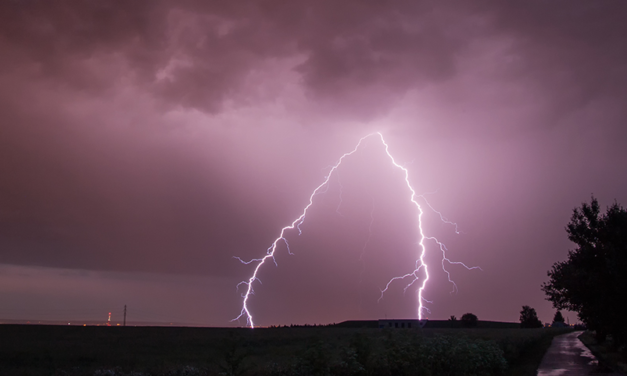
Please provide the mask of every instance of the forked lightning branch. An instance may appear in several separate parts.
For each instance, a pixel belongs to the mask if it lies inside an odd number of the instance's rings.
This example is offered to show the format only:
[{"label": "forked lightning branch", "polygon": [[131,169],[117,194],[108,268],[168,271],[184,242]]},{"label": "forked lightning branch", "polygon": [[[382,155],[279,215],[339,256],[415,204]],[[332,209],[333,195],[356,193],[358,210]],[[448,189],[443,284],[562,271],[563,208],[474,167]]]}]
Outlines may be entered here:
[{"label": "forked lightning branch", "polygon": [[[297,228],[300,234],[302,233],[301,226],[306,218],[307,212],[313,204],[313,199],[329,182],[332,176],[346,158],[354,154],[368,138],[377,137],[385,147],[385,151],[392,165],[404,172],[404,181],[410,193],[410,202],[417,208],[419,241],[418,256],[412,270],[405,274],[392,278],[381,291],[380,300],[393,283],[397,281],[406,281],[405,290],[414,285],[418,284],[417,293],[417,313],[418,319],[422,319],[424,311],[429,311],[423,304],[428,301],[424,298],[423,294],[429,278],[429,271],[425,259],[426,250],[425,240],[432,241],[435,245],[436,250],[442,254],[441,265],[448,277],[448,281],[453,285],[453,292],[458,289],[445,266],[446,263],[460,265],[469,270],[481,268],[475,266],[469,267],[463,263],[451,261],[446,255],[446,247],[434,237],[425,235],[422,225],[423,210],[416,199],[424,197],[416,193],[409,181],[409,171],[404,167],[398,164],[389,151],[389,147],[380,131],[362,137],[353,150],[342,155],[321,184],[315,188],[309,198],[309,202],[302,211],[301,215],[288,225],[282,228],[279,235],[267,249],[265,255],[261,258],[245,261],[235,256],[239,261],[245,264],[256,264],[250,279],[240,282],[237,286],[238,290],[243,285],[246,291],[242,295],[243,300],[241,312],[233,321],[246,317],[247,325],[254,329],[253,315],[248,305],[251,297],[254,293],[254,284],[259,281],[257,276],[262,266],[270,259],[276,264],[274,257],[279,244],[284,243],[291,255],[288,241],[285,236],[286,231]],[[443,222],[454,225],[457,233],[457,225],[444,219],[444,217],[427,203],[428,207],[439,215]],[[420,271],[425,277],[420,281]]]}]

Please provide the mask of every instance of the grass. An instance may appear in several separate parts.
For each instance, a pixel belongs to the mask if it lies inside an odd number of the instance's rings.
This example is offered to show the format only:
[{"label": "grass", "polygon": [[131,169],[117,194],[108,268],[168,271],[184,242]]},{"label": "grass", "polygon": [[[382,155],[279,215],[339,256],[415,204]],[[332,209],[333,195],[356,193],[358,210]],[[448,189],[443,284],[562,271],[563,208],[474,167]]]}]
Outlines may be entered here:
[{"label": "grass", "polygon": [[579,335],[579,339],[584,343],[603,365],[608,367],[612,370],[627,374],[627,349],[623,348],[619,350],[614,349],[611,342],[611,338],[602,344],[598,343],[593,332],[587,331]]},{"label": "grass", "polygon": [[[384,330],[380,329],[315,327],[301,328],[265,328],[253,329],[169,327],[92,327],[25,325],[0,325],[0,374],[19,375],[131,375],[177,375],[181,376],[210,375],[250,375],[262,373],[280,375],[293,374],[296,366],[301,372],[306,364],[309,374],[316,374],[317,365],[334,363],[344,374],[361,375],[371,374],[360,365],[379,361],[391,354],[389,346],[436,346],[440,343],[453,343],[462,353],[470,351],[482,356],[481,350],[498,348],[508,365],[505,374],[515,376],[533,375],[552,337],[565,331],[549,329],[428,329]],[[450,357],[450,349],[444,347],[445,355]],[[402,342],[409,339],[415,342]]]},{"label": "grass", "polygon": [[536,338],[520,352],[518,358],[510,360],[510,368],[508,374],[510,376],[535,376],[538,368],[544,355],[550,346],[554,336],[566,333],[566,329],[530,329],[533,330],[544,330],[541,335]]}]

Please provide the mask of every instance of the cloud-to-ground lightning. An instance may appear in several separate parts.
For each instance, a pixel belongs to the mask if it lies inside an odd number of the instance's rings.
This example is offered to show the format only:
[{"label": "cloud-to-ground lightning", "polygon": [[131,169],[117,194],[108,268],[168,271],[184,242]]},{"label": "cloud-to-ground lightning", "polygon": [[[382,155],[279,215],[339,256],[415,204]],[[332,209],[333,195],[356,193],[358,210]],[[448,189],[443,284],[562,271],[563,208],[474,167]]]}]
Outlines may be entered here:
[{"label": "cloud-to-ground lightning", "polygon": [[300,234],[302,231],[299,226],[304,222],[308,209],[313,205],[313,198],[323,187],[327,185],[334,171],[336,171],[344,159],[357,151],[361,145],[363,140],[372,135],[367,135],[360,139],[358,143],[352,151],[342,155],[336,164],[331,169],[321,184],[315,188],[309,198],[309,202],[304,209],[301,215],[297,218],[289,225],[282,228],[279,237],[276,238],[272,244],[267,250],[266,255],[262,258],[245,262],[238,258],[241,262],[250,263],[255,261],[259,262],[255,268],[253,274],[248,281],[242,281],[236,286],[247,285],[246,293],[242,295],[243,299],[242,309],[239,316],[232,321],[238,320],[246,315],[247,323],[252,329],[254,326],[254,321],[247,304],[251,294],[254,294],[253,283],[258,280],[257,275],[259,270],[264,263],[270,258],[274,259],[274,255],[276,251],[278,244],[281,240],[285,243],[289,250],[289,245],[285,236],[286,230],[297,228]]},{"label": "cloud-to-ground lightning", "polygon": [[[380,300],[394,281],[412,278],[405,288],[405,291],[420,279],[419,272],[424,269],[424,278],[418,289],[418,304],[417,317],[422,320],[423,310],[429,311],[422,302],[430,302],[422,296],[429,277],[428,268],[424,258],[426,253],[425,239],[433,240],[438,244],[443,256],[442,267],[447,274],[449,282],[453,283],[455,292],[458,286],[450,279],[450,274],[444,266],[445,261],[451,264],[458,264],[472,270],[479,267],[469,267],[460,262],[453,262],[446,257],[446,247],[434,237],[425,236],[422,226],[422,217],[423,211],[416,198],[425,198],[421,195],[417,195],[409,181],[409,173],[408,169],[397,163],[389,151],[389,147],[380,131],[362,137],[353,150],[342,155],[336,164],[332,166],[329,172],[322,183],[314,189],[301,215],[290,224],[282,228],[279,235],[268,248],[264,257],[245,261],[238,257],[234,257],[245,264],[257,263],[252,275],[249,279],[241,282],[237,286],[238,290],[241,285],[246,286],[246,291],[242,296],[243,300],[241,312],[232,322],[246,316],[247,325],[254,329],[253,317],[248,305],[250,296],[254,294],[253,284],[257,281],[261,283],[257,276],[261,267],[268,259],[272,259],[276,265],[274,257],[279,243],[284,241],[290,254],[289,244],[285,236],[287,230],[297,228],[300,234],[302,233],[301,226],[304,221],[308,210],[313,204],[314,197],[326,186],[328,190],[328,184],[333,174],[340,166],[343,160],[356,152],[367,138],[378,136],[385,148],[385,152],[393,165],[403,171],[406,185],[411,193],[410,200],[416,207],[418,211],[418,225],[420,253],[413,271],[404,275],[392,278],[381,292]],[[444,222],[454,225],[457,234],[457,224],[447,221],[440,213],[436,211],[427,203],[430,209],[437,213]]]}]

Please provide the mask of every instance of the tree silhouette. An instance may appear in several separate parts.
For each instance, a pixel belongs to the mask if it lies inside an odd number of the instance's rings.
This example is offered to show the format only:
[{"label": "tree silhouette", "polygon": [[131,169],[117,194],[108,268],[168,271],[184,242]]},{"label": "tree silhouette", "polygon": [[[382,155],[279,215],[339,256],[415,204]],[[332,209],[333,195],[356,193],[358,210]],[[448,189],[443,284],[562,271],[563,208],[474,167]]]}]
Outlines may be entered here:
[{"label": "tree silhouette", "polygon": [[593,196],[589,205],[584,202],[580,208],[575,208],[566,229],[570,240],[578,246],[573,250],[569,251],[568,260],[555,263],[547,274],[551,279],[542,285],[542,289],[547,295],[547,299],[558,309],[567,309],[577,312],[580,320],[591,330],[595,330],[599,341],[603,341],[608,334],[612,334],[613,344],[617,347],[624,343],[627,336],[627,323],[624,319],[624,312],[617,303],[627,301],[627,236],[627,211],[617,203],[610,206],[605,214],[601,214],[598,202]]},{"label": "tree silhouette", "polygon": [[470,328],[471,327],[476,327],[477,325],[478,320],[477,316],[471,313],[465,313],[461,318],[461,322],[462,326]]},{"label": "tree silhouette", "polygon": [[520,312],[520,316],[521,328],[539,328],[543,326],[541,321],[538,318],[535,309],[525,305],[522,307],[522,311]]},{"label": "tree silhouette", "polygon": [[564,323],[565,321],[565,320],[561,312],[561,311],[558,310],[555,314],[553,319],[553,323]]}]

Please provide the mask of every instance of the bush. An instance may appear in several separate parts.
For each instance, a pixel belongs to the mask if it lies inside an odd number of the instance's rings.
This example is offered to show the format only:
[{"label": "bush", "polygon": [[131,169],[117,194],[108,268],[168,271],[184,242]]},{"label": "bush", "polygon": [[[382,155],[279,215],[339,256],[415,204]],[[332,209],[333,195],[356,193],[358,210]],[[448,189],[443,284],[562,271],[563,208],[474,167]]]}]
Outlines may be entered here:
[{"label": "bush", "polygon": [[478,320],[477,316],[471,313],[467,313],[463,315],[462,314],[461,320],[462,326],[469,328],[472,327],[476,327],[477,325]]}]

